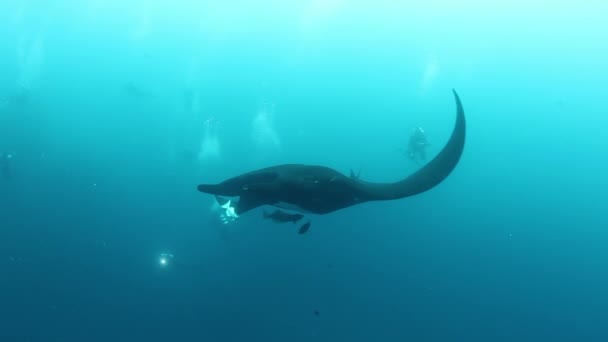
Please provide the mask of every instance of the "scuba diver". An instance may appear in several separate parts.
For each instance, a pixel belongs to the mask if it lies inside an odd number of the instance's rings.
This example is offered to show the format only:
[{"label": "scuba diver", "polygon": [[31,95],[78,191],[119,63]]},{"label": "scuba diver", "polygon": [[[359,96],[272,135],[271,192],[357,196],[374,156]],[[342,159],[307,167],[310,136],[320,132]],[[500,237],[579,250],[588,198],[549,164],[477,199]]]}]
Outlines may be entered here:
[{"label": "scuba diver", "polygon": [[406,152],[410,159],[416,162],[425,161],[426,159],[426,149],[430,145],[427,139],[426,134],[421,127],[416,127],[410,135],[408,146]]}]

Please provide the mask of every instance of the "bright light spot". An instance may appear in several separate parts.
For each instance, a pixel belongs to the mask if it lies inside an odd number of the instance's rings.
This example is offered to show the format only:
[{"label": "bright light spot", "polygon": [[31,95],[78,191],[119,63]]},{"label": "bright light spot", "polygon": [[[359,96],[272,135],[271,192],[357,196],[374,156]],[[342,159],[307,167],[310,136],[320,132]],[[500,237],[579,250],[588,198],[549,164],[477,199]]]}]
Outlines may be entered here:
[{"label": "bright light spot", "polygon": [[172,258],[173,260],[173,255],[169,253],[162,253],[159,258],[159,266],[162,268],[168,267],[171,261]]}]

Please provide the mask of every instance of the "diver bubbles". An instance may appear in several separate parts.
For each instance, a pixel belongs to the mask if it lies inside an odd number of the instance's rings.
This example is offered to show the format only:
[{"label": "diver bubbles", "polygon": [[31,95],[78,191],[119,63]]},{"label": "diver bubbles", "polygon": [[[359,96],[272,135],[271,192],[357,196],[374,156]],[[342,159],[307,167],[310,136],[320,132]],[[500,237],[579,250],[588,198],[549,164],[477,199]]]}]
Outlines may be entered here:
[{"label": "diver bubbles", "polygon": [[138,42],[143,40],[149,36],[151,31],[152,24],[149,16],[146,11],[142,11],[138,16],[134,25],[129,33],[129,38],[134,42]]},{"label": "diver bubbles", "polygon": [[41,35],[37,35],[32,41],[28,41],[23,35],[19,40],[17,48],[17,54],[19,66],[19,75],[17,81],[18,87],[24,90],[30,90],[38,81],[44,64],[45,54],[44,41]]},{"label": "diver bubbles", "polygon": [[199,162],[205,162],[211,160],[215,160],[220,159],[220,152],[219,129],[220,123],[215,117],[211,117],[203,122],[203,132],[201,138],[198,155]]},{"label": "diver bubbles", "polygon": [[200,92],[198,89],[197,83],[200,79],[200,63],[197,57],[193,56],[190,60],[186,71],[185,82],[185,88],[183,92],[183,109],[188,113],[201,113]]},{"label": "diver bubbles", "polygon": [[254,143],[257,157],[265,159],[271,156],[274,156],[281,151],[281,140],[275,128],[273,119],[275,110],[275,105],[271,103],[264,103],[257,112],[252,122],[251,127],[252,125],[251,137]]},{"label": "diver bubbles", "polygon": [[420,90],[422,95],[426,94],[431,87],[432,87],[436,80],[439,76],[441,70],[439,62],[436,56],[430,55],[427,59],[425,63],[424,72],[421,81],[421,86]]}]

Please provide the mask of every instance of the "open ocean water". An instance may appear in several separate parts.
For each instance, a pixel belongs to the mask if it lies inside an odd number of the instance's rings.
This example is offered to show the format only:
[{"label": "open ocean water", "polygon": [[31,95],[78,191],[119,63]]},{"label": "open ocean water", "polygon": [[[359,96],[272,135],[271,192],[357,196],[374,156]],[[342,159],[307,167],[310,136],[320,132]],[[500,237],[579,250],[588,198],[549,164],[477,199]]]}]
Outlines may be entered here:
[{"label": "open ocean water", "polygon": [[[427,1],[281,0],[239,1],[1,0],[0,6],[0,341],[267,341],[608,341],[608,103],[608,3],[599,0]],[[298,224],[265,221],[260,207],[225,225],[213,196],[197,192],[197,184],[217,182],[254,169],[285,163],[322,164],[348,175],[352,168],[365,180],[383,182],[398,180],[422,167],[405,153],[412,129],[422,126],[429,141],[428,160],[437,154],[448,139],[456,117],[452,88],[459,92],[467,118],[467,137],[462,159],[446,180],[432,190],[405,199],[361,204],[328,214],[306,216],[312,223],[307,234],[298,234]]]}]

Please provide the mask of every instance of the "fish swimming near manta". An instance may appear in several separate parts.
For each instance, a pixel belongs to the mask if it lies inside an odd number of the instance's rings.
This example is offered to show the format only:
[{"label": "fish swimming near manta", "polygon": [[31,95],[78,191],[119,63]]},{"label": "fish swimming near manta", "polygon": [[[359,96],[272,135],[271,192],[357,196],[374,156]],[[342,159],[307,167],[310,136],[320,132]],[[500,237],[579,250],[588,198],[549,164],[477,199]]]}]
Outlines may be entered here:
[{"label": "fish swimming near manta", "polygon": [[[444,181],[455,168],[461,157],[465,145],[466,126],[464,109],[457,93],[453,90],[456,106],[456,121],[448,141],[439,153],[424,166],[412,174],[398,181],[382,183],[364,181],[357,177],[347,176],[329,167],[317,165],[287,164],[273,166],[245,173],[225,180],[217,184],[198,184],[198,191],[214,195],[231,216],[237,217],[253,209],[266,205],[295,210],[306,213],[325,214],[366,202],[375,201],[395,200],[412,196],[428,191]],[[239,197],[234,202],[225,200],[221,197]]]},{"label": "fish swimming near manta", "polygon": [[277,209],[276,210],[271,213],[270,213],[266,211],[263,212],[263,218],[272,220],[273,222],[282,223],[289,222],[296,223],[301,220],[304,216],[305,215],[299,214],[293,214]]},{"label": "fish swimming near manta", "polygon": [[311,223],[312,222],[308,221],[299,228],[298,233],[301,234],[305,234],[309,229],[311,225]]}]

